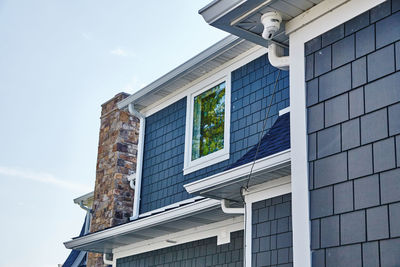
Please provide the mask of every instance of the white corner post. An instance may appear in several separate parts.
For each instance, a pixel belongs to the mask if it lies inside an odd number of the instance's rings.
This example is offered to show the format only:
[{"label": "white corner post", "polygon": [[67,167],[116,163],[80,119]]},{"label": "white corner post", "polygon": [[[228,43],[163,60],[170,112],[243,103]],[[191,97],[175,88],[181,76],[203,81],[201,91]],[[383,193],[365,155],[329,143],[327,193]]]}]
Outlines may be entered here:
[{"label": "white corner post", "polygon": [[293,257],[294,267],[306,267],[311,266],[312,262],[311,251],[311,231],[310,223],[308,167],[307,140],[307,120],[306,97],[305,68],[305,60],[304,47],[306,42],[338,26],[385,1],[383,0],[325,0],[308,11],[308,13],[297,17],[290,21],[286,25],[286,31],[289,35],[290,73],[290,87],[291,111],[290,115],[291,127],[291,162],[292,184],[292,216],[293,238]]},{"label": "white corner post", "polygon": [[292,58],[290,65],[290,93],[291,105],[290,119],[291,123],[290,127],[291,137],[291,163],[292,185],[292,217],[293,251],[293,261],[295,267],[304,267],[311,266],[310,226],[309,217],[309,200],[308,179],[307,146],[307,132],[305,86],[298,86],[305,84],[304,51],[304,43],[301,45],[295,43],[296,39],[290,36],[289,54]]}]

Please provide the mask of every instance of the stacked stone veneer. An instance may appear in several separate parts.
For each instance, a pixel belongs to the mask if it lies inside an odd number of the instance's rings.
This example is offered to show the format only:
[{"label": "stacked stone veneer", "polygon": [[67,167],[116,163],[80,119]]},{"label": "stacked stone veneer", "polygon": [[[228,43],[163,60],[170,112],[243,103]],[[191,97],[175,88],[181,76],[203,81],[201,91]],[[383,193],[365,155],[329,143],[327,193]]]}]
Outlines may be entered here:
[{"label": "stacked stone veneer", "polygon": [[[120,101],[128,96],[128,94],[121,93],[102,105],[101,122],[99,138],[98,157],[97,162],[93,209],[93,216],[90,231],[95,232],[100,230],[127,222],[132,214],[134,192],[130,187],[127,177],[136,167],[136,161],[139,121],[138,119],[132,116],[126,111],[118,110],[116,104]],[[98,254],[89,253],[88,266],[103,266],[102,255]]]},{"label": "stacked stone veneer", "polygon": [[117,267],[137,267],[141,266],[146,267],[166,266],[195,267],[204,267],[208,266],[219,267],[243,267],[243,231],[240,231],[231,233],[231,243],[217,246],[217,238],[215,237],[210,238],[187,243],[136,255],[123,258],[117,260]]},{"label": "stacked stone veneer", "polygon": [[313,265],[319,267],[400,266],[400,0],[388,1],[310,41],[305,45],[308,117],[311,228],[312,236],[311,240]]}]

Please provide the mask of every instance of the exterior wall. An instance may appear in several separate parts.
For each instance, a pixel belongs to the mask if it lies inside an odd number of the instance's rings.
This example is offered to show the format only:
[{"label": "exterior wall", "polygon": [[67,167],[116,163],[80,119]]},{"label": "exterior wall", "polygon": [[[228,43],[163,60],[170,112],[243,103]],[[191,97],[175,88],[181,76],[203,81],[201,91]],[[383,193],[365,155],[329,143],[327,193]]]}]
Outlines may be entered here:
[{"label": "exterior wall", "polygon": [[252,206],[252,266],[257,267],[280,266],[284,266],[288,267],[293,265],[292,232],[291,205],[291,194],[285,194],[287,195],[280,196],[265,200],[253,203]]},{"label": "exterior wall", "polygon": [[185,132],[186,110],[186,97],[177,102],[146,118],[145,141],[143,163],[143,172],[140,209],[141,213],[168,205],[189,197],[188,193],[183,188],[184,180],[183,171]]},{"label": "exterior wall", "polygon": [[221,266],[238,267],[243,266],[243,231],[239,231],[231,234],[231,243],[218,246],[216,237],[206,239],[192,242],[171,247],[149,252],[120,259],[117,260],[117,267],[135,267],[144,266],[148,267],[163,266],[206,266],[223,267]]},{"label": "exterior wall", "polygon": [[[183,189],[183,184],[195,181],[223,171],[239,159],[252,147],[257,143],[266,113],[266,109],[270,101],[278,71],[269,64],[266,54],[232,72],[231,99],[230,159],[207,167],[184,176],[182,171],[183,166],[186,105],[185,98],[148,117],[146,123],[146,132],[142,194],[140,212],[142,213],[162,207],[192,197]],[[270,128],[277,118],[279,110],[289,106],[289,89],[288,72],[282,71],[277,85],[275,99],[270,111],[267,128]],[[156,156],[158,160],[150,160]]]},{"label": "exterior wall", "polygon": [[[97,161],[93,208],[93,215],[90,228],[90,232],[94,232],[129,221],[130,216],[132,216],[133,200],[133,192],[126,177],[135,169],[138,137],[139,120],[128,113],[117,109],[116,104],[129,95],[121,93],[102,105],[102,110]],[[88,263],[87,266],[103,266],[102,254],[89,253]]]},{"label": "exterior wall", "polygon": [[313,266],[400,266],[400,160],[400,40],[400,1],[387,1],[375,8],[351,20],[308,42],[305,47],[306,61],[307,98],[310,190],[311,243]]}]

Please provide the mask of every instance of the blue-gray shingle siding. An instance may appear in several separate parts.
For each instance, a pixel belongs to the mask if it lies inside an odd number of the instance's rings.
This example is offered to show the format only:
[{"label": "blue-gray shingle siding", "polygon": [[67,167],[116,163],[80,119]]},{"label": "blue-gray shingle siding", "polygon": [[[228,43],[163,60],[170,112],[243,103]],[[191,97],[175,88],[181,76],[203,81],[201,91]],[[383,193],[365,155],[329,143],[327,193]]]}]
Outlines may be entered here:
[{"label": "blue-gray shingle siding", "polygon": [[291,205],[291,194],[286,194],[284,195],[261,201],[252,204],[252,267],[258,267],[281,266],[293,266],[292,226]]},{"label": "blue-gray shingle siding", "polygon": [[306,43],[305,52],[305,60],[312,58],[320,51],[330,50],[333,52],[320,55],[319,62],[333,62],[324,64],[323,71],[315,69],[311,63],[306,72],[307,88],[311,88],[307,94],[309,149],[311,239],[313,266],[400,266],[399,232],[400,208],[400,147],[398,125],[399,118],[397,110],[400,100],[400,74],[399,69],[400,63],[397,46],[400,42],[400,12],[397,8],[399,1],[387,1],[367,12]]},{"label": "blue-gray shingle siding", "polygon": [[[231,104],[230,159],[207,167],[184,176],[183,172],[186,105],[187,98],[184,98],[152,115],[146,119],[146,127],[144,153],[144,162],[140,210],[141,214],[191,197],[185,190],[183,185],[223,171],[238,160],[258,142],[260,133],[262,129],[267,107],[271,102],[274,85],[278,75],[278,70],[270,65],[266,54],[233,71],[231,75]],[[278,111],[289,106],[289,79],[287,71],[282,71],[277,82],[275,99],[272,104],[267,122],[266,133],[278,117]]]}]

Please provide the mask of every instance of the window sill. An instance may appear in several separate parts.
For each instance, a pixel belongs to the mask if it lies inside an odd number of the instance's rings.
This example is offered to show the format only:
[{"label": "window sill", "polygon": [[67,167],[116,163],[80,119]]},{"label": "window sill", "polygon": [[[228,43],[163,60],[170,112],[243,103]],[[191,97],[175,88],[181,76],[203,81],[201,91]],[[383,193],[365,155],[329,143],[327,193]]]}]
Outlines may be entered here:
[{"label": "window sill", "polygon": [[190,162],[187,167],[186,166],[183,170],[184,175],[186,175],[196,171],[215,164],[223,161],[229,159],[230,156],[229,151],[223,150],[222,150],[206,156],[202,158]]}]

